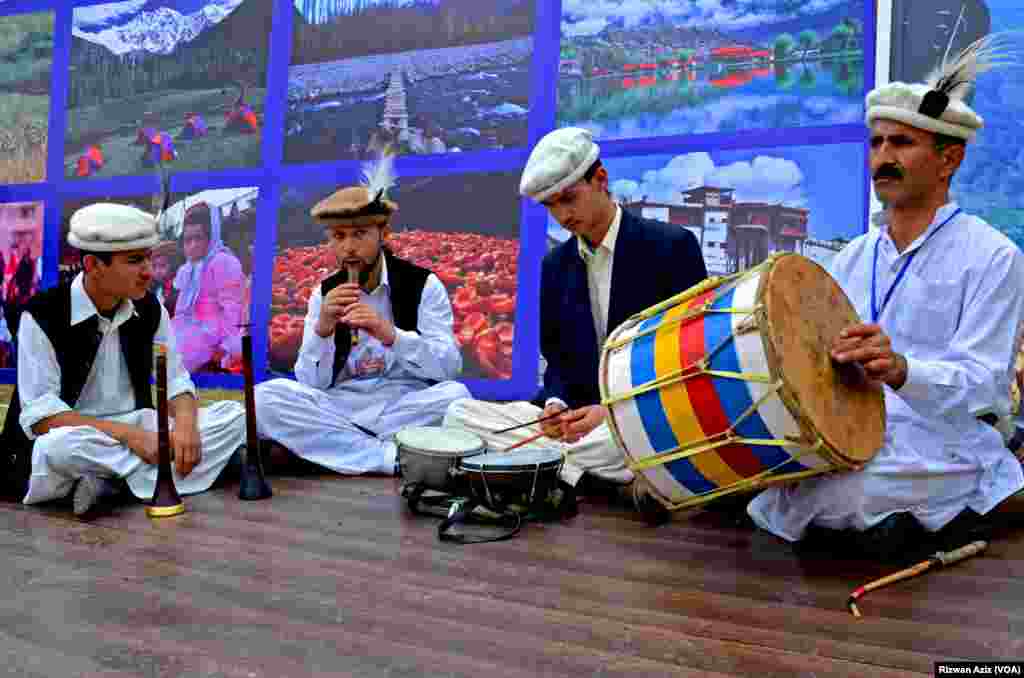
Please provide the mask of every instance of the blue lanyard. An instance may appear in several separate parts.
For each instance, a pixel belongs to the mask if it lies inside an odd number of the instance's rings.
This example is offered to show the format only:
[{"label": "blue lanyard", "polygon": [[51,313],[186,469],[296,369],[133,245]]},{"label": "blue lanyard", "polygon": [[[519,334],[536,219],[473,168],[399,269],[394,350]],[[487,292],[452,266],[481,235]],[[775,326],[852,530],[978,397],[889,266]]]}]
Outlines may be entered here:
[{"label": "blue lanyard", "polygon": [[879,243],[882,237],[880,232],[875,242],[871,284],[871,300],[872,322],[877,324],[879,316],[884,310],[895,290],[903,278],[915,256],[929,239],[942,228],[962,212],[959,207],[955,212],[932,231],[918,249],[911,253],[898,273],[896,278],[885,295],[880,309],[877,305],[877,295],[876,288],[877,266]]}]

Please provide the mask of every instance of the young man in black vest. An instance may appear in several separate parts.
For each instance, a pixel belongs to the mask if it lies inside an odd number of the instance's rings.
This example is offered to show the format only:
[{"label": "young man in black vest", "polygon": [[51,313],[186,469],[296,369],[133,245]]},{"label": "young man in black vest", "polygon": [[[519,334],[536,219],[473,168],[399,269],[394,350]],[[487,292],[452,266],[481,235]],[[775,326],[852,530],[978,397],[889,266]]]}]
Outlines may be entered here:
[{"label": "young man in black vest", "polygon": [[[394,473],[396,465],[395,433],[406,427],[439,423],[450,403],[470,395],[466,387],[455,381],[463,362],[453,334],[453,314],[445,287],[433,273],[394,256],[384,245],[390,231],[390,218],[397,205],[386,198],[386,188],[392,184],[385,159],[375,183],[342,189],[316,205],[310,214],[323,226],[340,270],[324,280],[310,296],[301,348],[294,370],[298,381],[277,378],[256,387],[256,412],[260,435],[273,440],[305,460],[343,474]],[[359,282],[349,282],[350,272]]]},{"label": "young man in black vest", "polygon": [[26,307],[18,333],[18,382],[0,438],[5,461],[4,489],[30,505],[74,494],[74,513],[83,515],[102,497],[112,493],[121,478],[137,498],[152,498],[157,476],[157,418],[151,394],[154,343],[166,344],[175,487],[184,495],[208,490],[245,439],[245,412],[239,403],[221,402],[199,410],[196,405],[195,388],[176,351],[167,313],[148,289],[152,281],[151,249],[158,243],[155,217],[135,208],[116,204],[94,204],[78,210],[71,219],[68,243],[82,252],[84,270],[71,281],[36,295]]}]

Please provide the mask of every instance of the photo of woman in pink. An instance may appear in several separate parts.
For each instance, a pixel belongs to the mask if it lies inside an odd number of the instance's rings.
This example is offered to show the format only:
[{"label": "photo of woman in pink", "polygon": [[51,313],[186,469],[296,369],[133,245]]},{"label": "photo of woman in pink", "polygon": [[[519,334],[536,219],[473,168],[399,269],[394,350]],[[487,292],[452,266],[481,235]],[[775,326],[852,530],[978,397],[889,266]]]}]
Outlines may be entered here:
[{"label": "photo of woman in pink", "polygon": [[186,208],[182,232],[183,249],[186,259],[175,275],[173,287],[177,295],[172,321],[176,342],[186,369],[191,373],[207,370],[221,370],[238,361],[241,351],[241,324],[243,320],[246,282],[240,261],[221,241],[219,214],[214,214],[207,202],[196,202]]}]

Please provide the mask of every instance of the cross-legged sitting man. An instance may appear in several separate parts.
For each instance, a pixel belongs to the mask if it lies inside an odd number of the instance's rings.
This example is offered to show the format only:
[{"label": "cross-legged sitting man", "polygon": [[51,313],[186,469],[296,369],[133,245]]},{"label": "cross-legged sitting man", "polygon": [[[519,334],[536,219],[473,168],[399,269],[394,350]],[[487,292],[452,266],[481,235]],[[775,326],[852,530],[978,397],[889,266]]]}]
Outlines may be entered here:
[{"label": "cross-legged sitting man", "polygon": [[122,479],[137,498],[147,499],[153,496],[157,474],[157,418],[151,395],[154,343],[166,344],[168,359],[168,390],[175,485],[182,495],[208,490],[246,438],[243,406],[232,401],[197,409],[195,388],[176,350],[167,312],[149,290],[152,280],[151,250],[158,242],[155,217],[135,208],[113,204],[94,204],[78,210],[71,218],[68,244],[81,250],[84,270],[70,282],[37,294],[26,307],[19,329],[17,384],[0,439],[11,466],[5,475],[7,493],[23,496],[24,504],[34,504],[73,495],[74,513],[85,514],[102,498],[115,493]]},{"label": "cross-legged sitting man", "polygon": [[[638,217],[622,209],[608,192],[609,175],[599,159],[599,148],[587,130],[566,127],[546,135],[532,151],[521,179],[521,193],[544,205],[559,224],[575,236],[549,252],[542,263],[540,317],[541,351],[547,362],[543,386],[532,401],[498,404],[469,399],[452,404],[444,424],[473,430],[495,448],[505,448],[542,429],[546,436],[535,445],[559,448],[566,454],[561,480],[575,488],[583,477],[589,486],[607,491],[609,487],[629,485],[634,478],[607,427],[598,385],[598,367],[601,350],[608,333],[631,316],[697,284],[708,276],[696,237],[685,228]],[[497,435],[490,432],[560,412],[564,414],[539,425]],[[590,489],[586,486],[579,489],[586,495]]]},{"label": "cross-legged sitting man", "polygon": [[970,54],[946,63],[968,66],[943,72],[925,84],[889,83],[867,96],[867,121],[870,126],[870,164],[877,195],[886,208],[875,221],[879,228],[852,241],[832,262],[831,271],[866,322],[847,329],[831,351],[835,361],[860,365],[869,378],[884,385],[887,427],[883,448],[861,471],[812,478],[793,485],[767,489],[753,499],[747,510],[757,525],[790,542],[821,535],[831,551],[849,545],[859,554],[884,559],[914,558],[934,540],[944,547],[962,545],[997,504],[1024,487],[1024,475],[994,424],[1010,414],[1009,382],[1024,311],[1024,256],[1015,244],[980,218],[968,214],[950,199],[950,183],[982,121],[962,98],[976,73],[984,71]]},{"label": "cross-legged sitting man", "polygon": [[[339,473],[352,475],[367,473],[395,474],[396,466],[394,434],[406,427],[439,423],[451,401],[469,396],[465,386],[453,380],[460,373],[462,362],[453,332],[453,313],[445,287],[434,273],[394,256],[386,246],[391,215],[398,207],[385,196],[392,179],[381,179],[366,186],[353,186],[338,191],[315,206],[311,215],[323,226],[340,270],[323,280],[310,296],[301,346],[295,368],[296,380],[275,379],[256,386],[256,412],[260,436],[271,439],[304,460]],[[385,157],[383,174],[373,171],[373,177],[390,176]],[[350,269],[359,281],[349,282]]]}]

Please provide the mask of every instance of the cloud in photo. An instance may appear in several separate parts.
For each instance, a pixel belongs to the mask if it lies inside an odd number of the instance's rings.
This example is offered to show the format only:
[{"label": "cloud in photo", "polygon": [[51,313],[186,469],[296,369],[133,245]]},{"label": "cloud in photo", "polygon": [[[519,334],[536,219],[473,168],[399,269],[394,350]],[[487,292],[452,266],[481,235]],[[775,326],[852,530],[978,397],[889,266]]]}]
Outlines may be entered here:
[{"label": "cloud in photo", "polygon": [[799,166],[790,159],[760,155],[749,161],[738,161],[719,167],[707,152],[698,152],[673,157],[663,168],[645,171],[639,179],[627,178],[614,180],[609,188],[618,200],[635,200],[645,197],[647,201],[682,204],[681,191],[705,185],[735,190],[735,197],[737,201],[781,203],[792,206],[802,206],[806,202],[803,190],[804,176]]},{"label": "cloud in photo", "polygon": [[562,34],[569,37],[595,35],[611,24],[620,24],[627,28],[634,28],[649,20],[660,17],[669,19],[675,26],[689,28],[718,28],[730,30],[739,30],[796,19],[806,16],[820,13],[849,2],[849,0],[814,0],[785,3],[755,0],[563,0],[562,13]]}]

